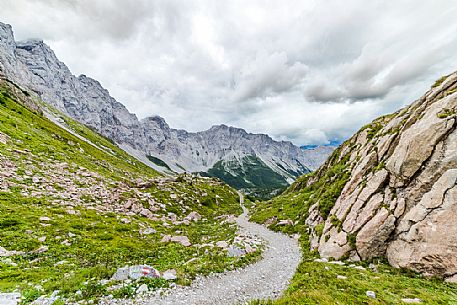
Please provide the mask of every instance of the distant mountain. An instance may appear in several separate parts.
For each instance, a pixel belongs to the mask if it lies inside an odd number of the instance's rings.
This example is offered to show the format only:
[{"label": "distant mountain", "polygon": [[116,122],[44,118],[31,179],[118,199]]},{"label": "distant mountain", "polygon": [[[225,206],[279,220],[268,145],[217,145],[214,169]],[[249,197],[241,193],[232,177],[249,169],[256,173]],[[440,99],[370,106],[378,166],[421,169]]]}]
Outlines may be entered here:
[{"label": "distant mountain", "polygon": [[337,141],[333,141],[328,144],[324,145],[305,145],[300,147],[303,151],[306,157],[308,169],[315,170],[321,166],[338,146],[341,143]]},{"label": "distant mountain", "polygon": [[[42,100],[48,103],[63,113],[92,128],[113,141],[123,149],[146,164],[165,173],[195,172],[218,177],[235,186],[253,188],[281,188],[293,181],[293,179],[317,167],[324,161],[328,154],[326,150],[317,150],[313,152],[306,152],[289,142],[284,141],[278,142],[263,134],[251,134],[241,129],[223,125],[215,126],[205,131],[194,133],[170,128],[163,118],[155,116],[140,120],[126,109],[124,105],[116,101],[99,82],[84,75],[74,76],[65,64],[59,61],[52,50],[43,41],[35,40],[16,42],[10,25],[0,23],[0,69],[8,78],[38,94]],[[252,165],[257,170],[252,171]]]},{"label": "distant mountain", "polygon": [[314,144],[308,145],[304,145],[300,146],[301,149],[306,150],[311,150],[315,149],[319,147],[333,147],[335,148],[339,146],[342,142],[337,140],[332,140],[327,144],[322,144],[318,145]]}]

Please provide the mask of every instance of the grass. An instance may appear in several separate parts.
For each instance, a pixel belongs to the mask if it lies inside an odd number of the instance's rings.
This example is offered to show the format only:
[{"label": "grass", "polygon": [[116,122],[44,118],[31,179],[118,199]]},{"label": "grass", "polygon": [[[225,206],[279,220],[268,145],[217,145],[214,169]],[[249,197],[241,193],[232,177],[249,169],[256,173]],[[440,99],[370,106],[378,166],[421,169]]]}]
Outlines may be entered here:
[{"label": "grass", "polygon": [[455,115],[455,110],[451,109],[445,108],[441,110],[437,115],[437,117],[442,119]]},{"label": "grass", "polygon": [[[177,284],[189,284],[196,275],[233,269],[260,258],[260,251],[238,258],[228,257],[226,252],[217,248],[192,246],[186,247],[176,243],[160,243],[163,234],[188,236],[193,245],[234,239],[237,228],[234,224],[222,224],[216,217],[228,214],[239,214],[241,210],[235,190],[213,179],[204,179],[182,175],[173,179],[160,178],[158,173],[125,153],[109,140],[83,125],[63,116],[66,126],[74,132],[84,137],[85,141],[52,123],[38,111],[34,111],[24,106],[23,102],[32,103],[31,97],[3,82],[0,86],[0,135],[7,135],[7,145],[0,143],[0,246],[9,250],[23,251],[23,255],[12,256],[7,259],[0,259],[0,291],[21,290],[25,303],[31,302],[43,294],[49,294],[55,290],[60,290],[62,296],[74,299],[96,299],[103,295],[112,294],[119,297],[130,296],[141,281],[124,286],[114,291],[107,291],[111,283],[99,282],[109,279],[118,268],[126,265],[149,264],[162,271],[172,268],[178,272]],[[143,208],[150,208],[151,202],[160,203],[162,208],[156,211],[156,221],[133,213],[113,212],[130,199],[134,199]],[[192,211],[197,211],[204,219],[187,225],[170,223],[170,212],[180,219]],[[77,202],[66,196],[70,194],[69,185],[76,188],[82,202]],[[108,197],[116,193],[119,197],[109,204],[104,202],[105,192]],[[159,280],[146,283],[151,287],[161,287],[167,283]],[[140,230],[151,227],[156,233],[141,235]],[[49,249],[41,253],[33,252],[44,245]],[[101,188],[103,192],[93,194],[87,190]],[[67,213],[68,205],[74,206],[75,213]],[[148,181],[142,188],[137,186],[138,181]],[[42,216],[50,217],[51,221],[39,221]],[[64,163],[64,169],[58,169]]]},{"label": "grass", "polygon": [[171,171],[171,168],[162,160],[156,157],[149,155],[147,155],[147,158],[152,162],[157,165],[165,168]]},{"label": "grass", "polygon": [[[309,251],[308,235],[303,234],[300,240],[302,245],[303,253],[303,258],[288,288],[282,297],[274,301],[254,301],[250,304],[269,304],[273,305],[306,304],[326,305],[341,304],[407,304],[402,301],[403,298],[418,298],[422,300],[422,304],[457,304],[457,285],[444,282],[438,279],[428,279],[416,273],[410,271],[392,268],[383,260],[373,261],[377,268],[376,272],[370,269],[367,262],[358,263],[367,270],[361,270],[350,267],[350,262],[343,266],[337,264],[314,262],[317,254]],[[375,291],[376,299],[366,297],[366,291]],[[346,279],[336,278],[343,275]]]}]

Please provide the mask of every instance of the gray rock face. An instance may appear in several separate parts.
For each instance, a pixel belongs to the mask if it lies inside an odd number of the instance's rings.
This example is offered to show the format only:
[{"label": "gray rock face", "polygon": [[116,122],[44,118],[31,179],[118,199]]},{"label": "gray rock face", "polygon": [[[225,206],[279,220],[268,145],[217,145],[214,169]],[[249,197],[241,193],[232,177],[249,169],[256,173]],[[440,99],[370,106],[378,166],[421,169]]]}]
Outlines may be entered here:
[{"label": "gray rock face", "polygon": [[146,156],[150,155],[162,159],[174,172],[195,172],[206,171],[219,161],[224,160],[237,161],[248,155],[255,155],[275,171],[290,181],[295,178],[291,171],[301,175],[309,168],[314,169],[319,162],[324,162],[318,156],[326,152],[304,152],[289,142],[276,142],[266,135],[248,133],[242,129],[221,125],[202,132],[192,133],[170,128],[163,118],[156,116],[139,120],[120,103],[110,96],[109,92],[101,86],[99,82],[84,75],[74,76],[66,66],[58,60],[53,51],[42,41],[34,40],[15,42],[11,26],[0,23],[0,70],[10,79],[22,86],[35,92],[45,101],[65,114],[94,129],[114,141],[127,151],[142,161],[148,163]]},{"label": "gray rock face", "polygon": [[437,84],[422,97],[411,105],[393,114],[378,119],[368,125],[341,146],[339,156],[333,161],[324,165],[318,172],[324,172],[336,162],[347,159],[345,166],[350,175],[349,181],[345,184],[329,215],[319,215],[318,204],[312,206],[306,223],[312,227],[324,223],[324,229],[320,236],[315,232],[311,237],[312,248],[318,249],[322,257],[349,257],[355,260],[386,256],[392,266],[412,269],[427,275],[436,276],[452,279],[457,273],[457,194],[457,72]]}]

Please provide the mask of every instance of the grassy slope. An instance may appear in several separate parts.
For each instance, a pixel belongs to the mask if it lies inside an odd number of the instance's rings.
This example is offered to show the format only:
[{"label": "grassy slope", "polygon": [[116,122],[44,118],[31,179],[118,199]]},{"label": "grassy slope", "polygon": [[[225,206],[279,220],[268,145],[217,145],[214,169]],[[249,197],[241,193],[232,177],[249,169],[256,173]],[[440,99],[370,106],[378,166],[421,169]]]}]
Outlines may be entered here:
[{"label": "grassy slope", "polygon": [[[327,162],[316,172],[301,177],[281,195],[268,201],[256,202],[256,206],[252,210],[251,220],[261,223],[272,221],[270,228],[288,233],[300,233],[303,253],[304,258],[297,271],[288,290],[282,298],[271,304],[402,304],[401,298],[421,298],[425,304],[457,304],[457,285],[445,283],[441,280],[431,280],[409,271],[395,269],[382,261],[375,261],[380,272],[363,271],[348,267],[314,262],[318,255],[310,251],[305,221],[308,216],[308,210],[310,206],[317,203],[322,217],[326,218],[334,203],[348,179],[348,159],[349,153],[345,156],[341,156],[342,147],[349,144],[344,142],[341,147],[334,152]],[[379,128],[377,121],[362,128],[369,130],[369,134],[375,134]],[[275,226],[280,219],[292,219],[296,225],[290,226]],[[377,300],[367,298],[365,294],[367,290],[375,291],[377,295]],[[337,275],[347,276],[347,280],[337,279]],[[360,264],[367,266],[365,262]]]},{"label": "grassy slope", "polygon": [[[76,290],[82,290],[81,298],[93,298],[107,293],[107,287],[99,284],[98,280],[109,278],[118,267],[141,263],[151,264],[162,271],[174,267],[179,273],[178,283],[187,283],[198,273],[205,273],[230,269],[256,258],[258,253],[241,258],[229,258],[223,251],[213,248],[184,247],[175,243],[159,243],[162,234],[187,235],[193,244],[229,239],[235,235],[235,226],[221,223],[216,217],[222,214],[239,213],[238,197],[235,191],[222,184],[209,180],[180,178],[173,181],[163,182],[156,172],[128,155],[108,140],[70,119],[65,118],[66,123],[75,131],[104,149],[98,149],[55,125],[38,113],[32,112],[17,101],[30,98],[3,81],[0,85],[0,132],[10,137],[6,145],[0,143],[0,226],[0,245],[8,250],[24,251],[28,253],[0,260],[0,292],[20,288],[29,301],[44,293],[59,289],[65,295],[73,295]],[[156,212],[160,220],[156,221],[135,214],[121,215],[111,212],[112,207],[108,205],[99,197],[84,195],[74,208],[77,214],[67,213],[68,205],[73,205],[72,200],[66,198],[68,185],[76,188],[77,197],[95,185],[110,194],[122,186],[131,186],[120,194],[119,200],[121,205],[132,197],[145,207],[149,205],[148,197],[163,204],[165,208]],[[180,220],[191,211],[198,211],[205,219],[189,225],[172,225],[167,217],[172,211]],[[156,182],[142,188],[134,187],[137,179]],[[140,229],[153,228],[158,232],[150,235],[140,235]],[[134,288],[129,286],[116,294],[123,295],[131,293]],[[31,253],[43,245],[50,249],[43,253]],[[51,221],[45,222],[38,220],[43,216],[51,217]],[[71,246],[61,245],[63,240],[71,241]],[[66,164],[64,170],[56,170],[61,164]],[[122,216],[131,222],[126,224],[121,221]],[[32,177],[39,177],[41,182],[34,182]],[[41,237],[47,237],[43,243],[37,240]],[[177,199],[172,197],[171,193],[179,195]],[[192,257],[196,259],[185,265]],[[95,177],[86,177],[85,172]],[[158,284],[150,282],[151,287]]]}]

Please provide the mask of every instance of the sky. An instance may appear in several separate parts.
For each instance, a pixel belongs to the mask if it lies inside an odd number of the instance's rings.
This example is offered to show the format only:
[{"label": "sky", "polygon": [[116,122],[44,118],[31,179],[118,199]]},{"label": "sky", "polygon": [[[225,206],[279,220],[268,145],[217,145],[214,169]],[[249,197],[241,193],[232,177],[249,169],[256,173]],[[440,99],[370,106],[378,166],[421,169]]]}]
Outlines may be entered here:
[{"label": "sky", "polygon": [[440,77],[457,69],[457,0],[396,1],[330,0],[323,1],[267,0],[233,0],[227,1],[199,0],[0,0],[0,21],[12,24],[17,41],[32,38],[43,39],[75,75],[84,74],[98,80],[119,101],[140,118],[160,114],[172,128],[200,131],[217,124],[225,124],[243,128],[250,132],[268,134],[277,140],[289,140],[298,145],[311,144],[325,144],[332,140],[344,140],[375,117],[395,111],[419,98]]}]

